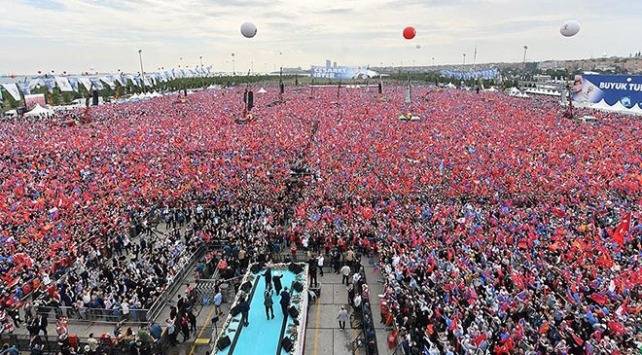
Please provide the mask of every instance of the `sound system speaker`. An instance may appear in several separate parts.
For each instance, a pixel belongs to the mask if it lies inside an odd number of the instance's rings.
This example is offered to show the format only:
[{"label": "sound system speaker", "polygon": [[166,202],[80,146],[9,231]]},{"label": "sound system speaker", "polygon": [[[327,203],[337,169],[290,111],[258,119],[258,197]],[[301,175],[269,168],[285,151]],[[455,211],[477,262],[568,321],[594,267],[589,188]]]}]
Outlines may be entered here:
[{"label": "sound system speaker", "polygon": [[301,284],[301,283],[297,281],[293,283],[292,287],[295,291],[299,292],[302,292],[303,290],[303,284]]},{"label": "sound system speaker", "polygon": [[241,285],[241,290],[245,292],[249,292],[252,288],[253,286],[251,282],[249,280]]},{"label": "sound system speaker", "polygon": [[294,347],[293,341],[289,338],[291,337],[284,337],[281,342],[281,343],[283,350],[284,350],[289,353],[290,352],[293,350],[293,345]]},{"label": "sound system speaker", "polygon": [[288,313],[293,319],[297,319],[299,314],[299,311],[295,308],[297,307],[292,306],[288,309]]},{"label": "sound system speaker", "polygon": [[284,94],[284,89],[285,87],[283,83],[280,83],[279,87],[280,89],[280,94]]},{"label": "sound system speaker", "polygon": [[219,350],[222,350],[228,347],[231,343],[229,336],[225,336],[223,337],[218,339],[216,346]]},{"label": "sound system speaker", "polygon": [[98,92],[97,90],[93,90],[92,93],[92,104],[93,106],[97,106],[99,103]]},{"label": "sound system speaker", "polygon": [[236,305],[230,309],[230,314],[231,314],[233,318],[241,312],[239,305]]},{"label": "sound system speaker", "polygon": [[288,266],[288,270],[296,274],[298,274],[302,272],[303,271],[303,267],[300,265],[293,262],[291,262]]},{"label": "sound system speaker", "polygon": [[382,83],[380,83],[382,82],[378,83],[378,93],[381,94],[382,94]]}]

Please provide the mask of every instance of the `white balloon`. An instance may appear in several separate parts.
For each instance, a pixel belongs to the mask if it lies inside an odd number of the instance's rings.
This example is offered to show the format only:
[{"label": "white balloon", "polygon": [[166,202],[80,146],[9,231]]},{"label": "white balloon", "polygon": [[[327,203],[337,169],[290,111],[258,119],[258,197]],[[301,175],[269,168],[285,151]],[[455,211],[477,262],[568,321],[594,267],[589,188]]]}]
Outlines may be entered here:
[{"label": "white balloon", "polygon": [[574,20],[568,20],[561,25],[560,32],[561,34],[566,37],[571,37],[577,34],[580,30],[580,25],[578,21]]},{"label": "white balloon", "polygon": [[246,22],[241,25],[241,32],[244,37],[249,38],[253,38],[257,33],[257,28],[254,24],[249,22]]}]

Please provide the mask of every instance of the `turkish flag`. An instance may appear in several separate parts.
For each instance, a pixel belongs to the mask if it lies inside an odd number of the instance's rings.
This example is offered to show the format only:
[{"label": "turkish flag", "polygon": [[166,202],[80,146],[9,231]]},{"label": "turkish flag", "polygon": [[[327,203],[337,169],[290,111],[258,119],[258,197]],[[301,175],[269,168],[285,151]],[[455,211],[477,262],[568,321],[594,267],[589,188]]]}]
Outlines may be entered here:
[{"label": "turkish flag", "polygon": [[618,245],[622,246],[624,243],[624,236],[628,233],[630,225],[631,218],[631,214],[629,211],[622,219],[620,223],[616,228],[613,233],[613,239]]}]

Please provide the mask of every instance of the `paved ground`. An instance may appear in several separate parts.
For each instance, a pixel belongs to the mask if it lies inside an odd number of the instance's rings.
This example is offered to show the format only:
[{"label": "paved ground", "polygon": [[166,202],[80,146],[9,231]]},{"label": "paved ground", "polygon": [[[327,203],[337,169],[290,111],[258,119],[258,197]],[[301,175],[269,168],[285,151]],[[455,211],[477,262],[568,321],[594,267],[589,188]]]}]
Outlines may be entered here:
[{"label": "paved ground", "polygon": [[[320,298],[309,307],[305,344],[305,355],[348,355],[352,354],[351,342],[358,336],[360,330],[356,329],[341,330],[338,326],[337,315],[341,306],[345,305],[349,310],[346,286],[341,284],[341,276],[331,272],[326,272],[324,276],[318,278],[322,289]],[[365,265],[366,280],[370,289],[373,317],[377,323],[380,318],[378,295],[382,293],[382,287],[379,273],[371,266]],[[391,354],[387,351],[386,342],[387,334],[382,324],[375,323],[379,354],[384,355]],[[363,349],[356,349],[356,354],[364,354]]]}]

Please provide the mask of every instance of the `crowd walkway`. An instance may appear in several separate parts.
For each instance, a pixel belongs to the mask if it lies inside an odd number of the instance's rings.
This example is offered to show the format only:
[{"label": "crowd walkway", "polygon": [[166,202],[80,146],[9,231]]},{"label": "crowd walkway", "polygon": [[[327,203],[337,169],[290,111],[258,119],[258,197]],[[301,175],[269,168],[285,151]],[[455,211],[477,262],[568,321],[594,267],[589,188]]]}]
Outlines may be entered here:
[{"label": "crowd walkway", "polygon": [[[305,355],[353,355],[352,341],[359,335],[361,329],[351,329],[348,323],[345,330],[339,329],[337,315],[342,305],[350,310],[346,285],[341,283],[342,279],[341,275],[333,272],[330,267],[325,267],[323,278],[319,274],[318,279],[321,289],[321,295],[315,302],[311,302],[309,307],[305,343]],[[386,343],[387,332],[382,324],[378,323],[380,316],[378,295],[383,292],[380,273],[372,266],[368,262],[364,256],[363,260],[367,283],[370,291],[373,316],[375,323],[379,354],[384,355],[393,354],[387,350]],[[365,350],[361,348],[356,348],[354,354],[365,354]]]}]

